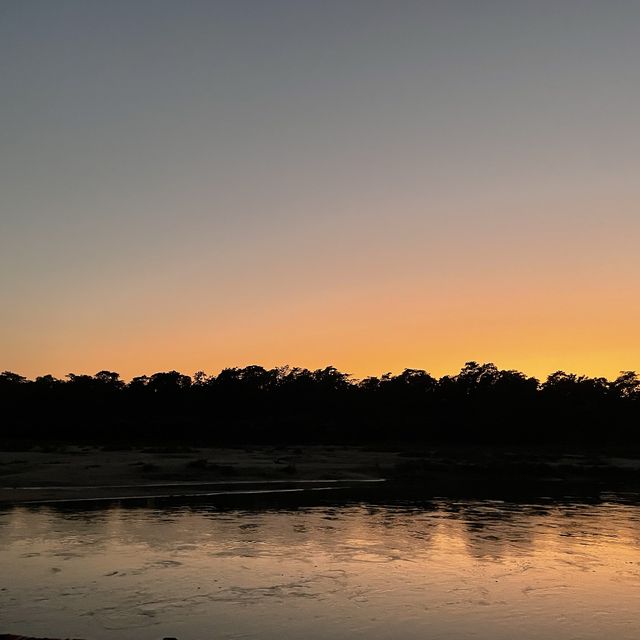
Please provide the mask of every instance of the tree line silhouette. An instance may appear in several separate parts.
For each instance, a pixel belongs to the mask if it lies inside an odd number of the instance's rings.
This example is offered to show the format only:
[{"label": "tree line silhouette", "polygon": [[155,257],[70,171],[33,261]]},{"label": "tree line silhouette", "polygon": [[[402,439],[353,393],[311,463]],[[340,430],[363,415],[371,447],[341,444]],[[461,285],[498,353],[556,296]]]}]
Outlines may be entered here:
[{"label": "tree line silhouette", "polygon": [[140,441],[182,441],[229,444],[330,442],[343,443],[441,442],[456,443],[559,443],[590,444],[640,441],[640,377],[633,371],[623,371],[614,381],[556,371],[543,382],[514,370],[501,370],[491,363],[467,362],[458,374],[436,378],[423,370],[407,369],[397,375],[386,374],[357,380],[331,366],[315,370],[286,366],[269,369],[261,367],[227,368],[210,377],[201,371],[191,377],[173,370],[123,381],[117,372],[101,371],[92,376],[69,373],[63,381],[48,374],[31,380],[9,371],[0,374],[0,397],[2,421],[0,439],[7,441],[23,439],[112,443]]}]

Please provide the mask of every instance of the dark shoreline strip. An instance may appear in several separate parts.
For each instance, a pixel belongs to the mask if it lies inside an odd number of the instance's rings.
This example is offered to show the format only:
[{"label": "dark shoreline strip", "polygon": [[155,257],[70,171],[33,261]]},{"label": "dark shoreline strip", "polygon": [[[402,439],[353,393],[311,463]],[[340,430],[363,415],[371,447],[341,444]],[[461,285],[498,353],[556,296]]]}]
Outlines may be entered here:
[{"label": "dark shoreline strip", "polygon": [[349,486],[339,487],[332,487],[293,488],[281,489],[260,489],[240,491],[228,491],[198,492],[182,494],[169,494],[171,493],[124,496],[101,496],[34,500],[14,502],[14,506],[25,505],[37,505],[79,503],[110,502],[143,501],[155,499],[170,499],[174,500],[196,498],[223,496],[244,496],[301,493],[312,491],[333,491],[351,488]]},{"label": "dark shoreline strip", "polygon": [[19,490],[23,491],[34,490],[73,490],[96,489],[138,488],[183,487],[233,485],[242,485],[253,484],[257,485],[288,484],[327,484],[350,483],[374,483],[385,482],[387,478],[361,479],[322,479],[272,480],[242,480],[220,481],[188,481],[157,483],[135,484],[105,485],[85,485],[13,486],[0,487],[0,490]]}]

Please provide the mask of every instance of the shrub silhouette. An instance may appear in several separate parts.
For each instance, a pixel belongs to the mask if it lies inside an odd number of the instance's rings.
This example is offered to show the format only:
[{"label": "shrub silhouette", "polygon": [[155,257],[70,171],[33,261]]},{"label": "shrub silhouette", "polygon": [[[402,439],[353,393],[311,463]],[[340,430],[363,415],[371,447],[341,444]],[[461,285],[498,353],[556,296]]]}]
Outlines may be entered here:
[{"label": "shrub silhouette", "polygon": [[93,441],[117,446],[131,441],[199,441],[211,443],[366,442],[553,443],[596,444],[607,442],[637,442],[640,438],[640,377],[634,371],[624,371],[613,381],[556,371],[543,382],[514,370],[501,370],[492,363],[469,362],[455,375],[436,378],[425,371],[416,369],[357,380],[331,366],[315,370],[286,366],[267,369],[257,365],[224,369],[214,376],[201,371],[191,377],[176,371],[159,372],[123,381],[118,373],[104,370],[92,375],[70,373],[62,380],[47,374],[31,380],[7,370],[0,375],[0,403],[2,415],[1,440],[39,439],[65,441]]}]

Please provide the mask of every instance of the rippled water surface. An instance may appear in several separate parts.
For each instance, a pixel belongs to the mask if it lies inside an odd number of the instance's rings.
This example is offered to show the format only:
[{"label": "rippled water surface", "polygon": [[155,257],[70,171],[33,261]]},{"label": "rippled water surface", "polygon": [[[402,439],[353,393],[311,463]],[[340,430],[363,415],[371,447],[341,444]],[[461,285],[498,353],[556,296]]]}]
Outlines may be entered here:
[{"label": "rippled water surface", "polygon": [[15,508],[0,513],[0,631],[64,637],[157,639],[172,635],[182,640],[212,638],[311,639],[368,638],[535,639],[640,638],[640,505],[613,499],[597,504],[564,503],[514,504],[499,502],[434,501],[430,504],[377,506],[359,504],[283,510],[220,510],[204,506],[167,509],[115,507],[89,511],[61,511],[50,508]]}]

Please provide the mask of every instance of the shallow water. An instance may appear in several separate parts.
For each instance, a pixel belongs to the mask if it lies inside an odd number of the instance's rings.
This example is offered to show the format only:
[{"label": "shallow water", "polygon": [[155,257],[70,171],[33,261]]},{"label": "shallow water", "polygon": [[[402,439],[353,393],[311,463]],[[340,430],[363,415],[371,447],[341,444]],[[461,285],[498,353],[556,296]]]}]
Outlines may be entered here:
[{"label": "shallow water", "polygon": [[640,507],[634,500],[613,498],[595,505],[575,502],[519,504],[491,501],[436,500],[427,504],[378,505],[359,503],[286,509],[219,510],[205,505],[174,508],[127,508],[116,506],[88,511],[17,507],[0,513],[0,631],[64,637],[157,639],[174,635],[181,640],[246,638],[373,639],[407,638],[454,639],[637,639],[640,635]]}]

